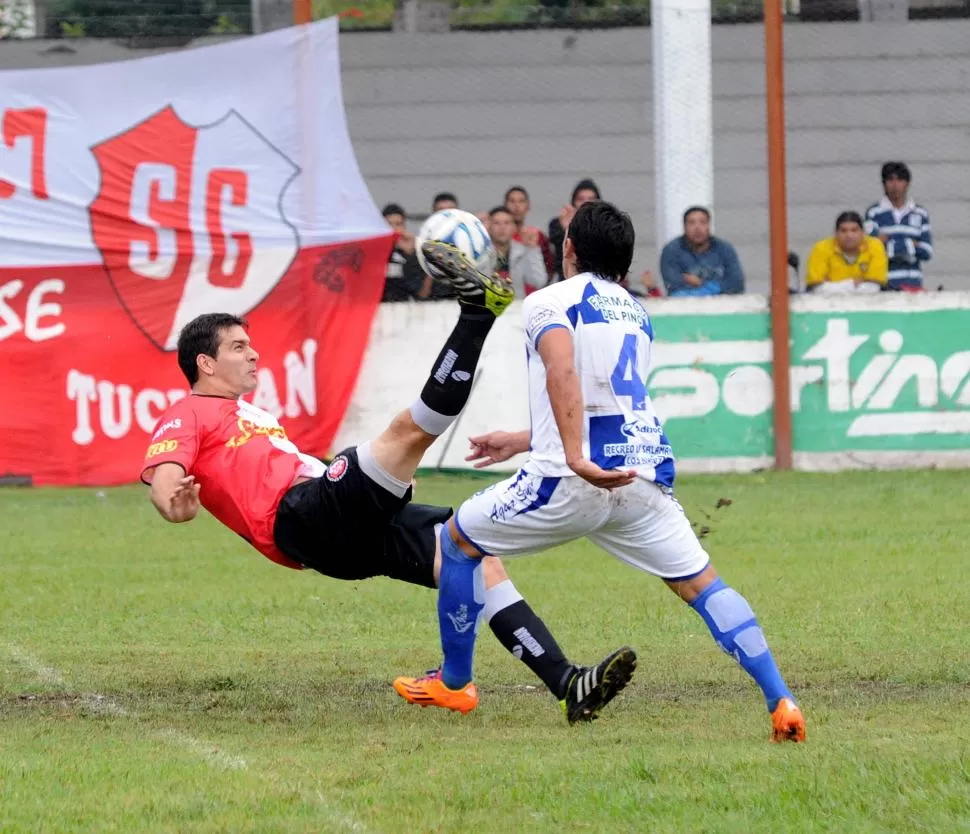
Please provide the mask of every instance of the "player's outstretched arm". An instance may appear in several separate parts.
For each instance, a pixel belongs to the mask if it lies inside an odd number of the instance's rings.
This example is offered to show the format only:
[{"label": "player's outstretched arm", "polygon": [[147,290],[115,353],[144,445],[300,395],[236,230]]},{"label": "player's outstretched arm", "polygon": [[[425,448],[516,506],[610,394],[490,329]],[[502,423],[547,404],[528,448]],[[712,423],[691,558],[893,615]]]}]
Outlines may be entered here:
[{"label": "player's outstretched arm", "polygon": [[469,438],[471,452],[464,460],[469,461],[475,461],[474,468],[478,469],[486,467],[495,463],[506,461],[515,455],[529,450],[530,438],[530,431],[526,430],[514,433],[501,431],[492,432]]},{"label": "player's outstretched arm", "polygon": [[583,432],[584,406],[579,378],[575,365],[572,335],[567,328],[559,326],[549,329],[541,335],[537,349],[545,365],[547,393],[561,438],[567,464],[573,472],[597,487],[611,489],[627,485],[633,481],[635,473],[631,471],[605,470],[583,456]]},{"label": "player's outstretched arm", "polygon": [[181,465],[174,463],[162,463],[154,470],[151,486],[151,501],[158,511],[170,523],[180,523],[190,521],[197,515],[200,505],[199,496],[201,485],[195,482],[194,476],[186,474]]}]

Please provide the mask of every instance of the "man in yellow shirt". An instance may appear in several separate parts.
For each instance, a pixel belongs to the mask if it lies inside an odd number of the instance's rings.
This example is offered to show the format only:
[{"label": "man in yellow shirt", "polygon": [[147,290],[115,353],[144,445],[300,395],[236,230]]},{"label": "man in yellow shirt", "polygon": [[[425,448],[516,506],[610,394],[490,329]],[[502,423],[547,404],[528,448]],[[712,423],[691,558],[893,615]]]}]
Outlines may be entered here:
[{"label": "man in yellow shirt", "polygon": [[861,215],[853,211],[847,211],[840,214],[836,221],[835,236],[818,241],[813,248],[810,256],[806,282],[808,290],[820,294],[839,294],[874,293],[884,289],[887,283],[888,261],[884,245],[878,238],[865,235]]}]

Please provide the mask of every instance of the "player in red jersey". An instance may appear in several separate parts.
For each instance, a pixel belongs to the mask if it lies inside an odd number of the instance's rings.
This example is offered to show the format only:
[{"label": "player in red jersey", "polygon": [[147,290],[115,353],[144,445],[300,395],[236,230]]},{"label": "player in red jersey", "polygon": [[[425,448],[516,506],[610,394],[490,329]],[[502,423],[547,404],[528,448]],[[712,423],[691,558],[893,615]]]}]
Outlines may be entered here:
[{"label": "player in red jersey", "polygon": [[[257,355],[241,318],[227,314],[203,314],[187,324],[178,337],[178,361],[192,392],[161,416],[145,457],[141,478],[151,486],[151,500],[161,516],[175,524],[193,520],[201,506],[272,561],[294,569],[309,568],[330,577],[352,580],[383,576],[434,588],[442,565],[438,535],[452,509],[411,503],[411,480],[424,453],[466,404],[482,346],[492,324],[513,299],[508,283],[476,272],[458,250],[438,242],[424,243],[426,257],[447,275],[459,295],[460,315],[417,401],[395,417],[379,438],[338,453],[329,466],[299,451],[274,416],[241,398],[256,389]],[[536,673],[560,701],[570,722],[590,720],[627,684],[635,666],[635,655],[627,647],[613,653],[596,667],[578,667],[567,660],[544,624],[518,593],[498,559],[488,559],[481,568],[486,620],[500,641]],[[454,709],[467,712],[477,704],[477,690],[456,692]]]}]

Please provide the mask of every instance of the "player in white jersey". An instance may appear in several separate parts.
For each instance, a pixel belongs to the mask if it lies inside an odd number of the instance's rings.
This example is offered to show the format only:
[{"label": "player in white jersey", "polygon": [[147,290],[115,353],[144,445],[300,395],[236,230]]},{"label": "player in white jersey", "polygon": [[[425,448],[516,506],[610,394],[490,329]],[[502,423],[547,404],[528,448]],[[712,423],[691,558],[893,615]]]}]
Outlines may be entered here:
[{"label": "player in white jersey", "polygon": [[[645,386],[654,332],[645,309],[617,284],[628,273],[632,260],[635,232],[628,216],[607,202],[597,201],[580,206],[571,222],[564,245],[563,272],[566,280],[528,296],[524,308],[532,432],[496,432],[472,439],[472,459],[483,467],[529,450],[529,461],[512,477],[488,488],[463,503],[442,533],[439,608],[444,663],[440,669],[422,678],[397,678],[394,688],[410,702],[448,707],[463,688],[470,687],[476,620],[482,611],[480,561],[484,555],[513,556],[543,550],[585,536],[616,557],[661,579],[703,618],[721,649],[735,657],[761,688],[772,717],[772,741],[804,741],[805,719],[778,671],[749,602],[719,578],[673,494],[675,470],[673,453]],[[621,656],[601,673],[623,679],[629,674]],[[579,681],[580,689],[602,685],[602,680]]]}]

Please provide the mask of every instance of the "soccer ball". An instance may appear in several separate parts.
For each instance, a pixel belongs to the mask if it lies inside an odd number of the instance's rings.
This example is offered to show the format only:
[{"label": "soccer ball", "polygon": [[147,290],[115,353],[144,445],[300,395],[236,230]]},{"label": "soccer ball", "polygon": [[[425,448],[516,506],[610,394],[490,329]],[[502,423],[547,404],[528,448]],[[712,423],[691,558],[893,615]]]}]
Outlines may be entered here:
[{"label": "soccer ball", "polygon": [[426,274],[439,278],[445,277],[441,272],[426,261],[421,247],[425,241],[434,240],[450,244],[461,250],[476,268],[487,275],[491,275],[495,268],[497,254],[485,226],[475,215],[461,209],[444,209],[430,216],[423,224],[417,236],[416,245],[416,254],[421,267]]}]

